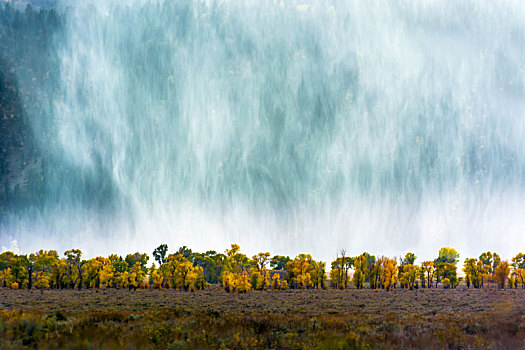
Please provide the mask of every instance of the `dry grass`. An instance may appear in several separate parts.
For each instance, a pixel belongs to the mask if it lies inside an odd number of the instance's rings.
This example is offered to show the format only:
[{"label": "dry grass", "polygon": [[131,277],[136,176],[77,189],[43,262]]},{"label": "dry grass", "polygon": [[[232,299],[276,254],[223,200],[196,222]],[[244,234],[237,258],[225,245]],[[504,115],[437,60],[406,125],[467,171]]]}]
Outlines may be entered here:
[{"label": "dry grass", "polygon": [[229,294],[215,286],[203,291],[188,293],[171,290],[140,290],[131,293],[123,290],[83,291],[24,291],[0,290],[0,348],[36,347],[41,348],[229,348],[237,349],[268,348],[324,348],[328,349],[391,348],[420,348],[445,349],[492,348],[496,349],[525,348],[525,291],[471,290],[396,290],[391,292],[370,290],[326,291],[319,290],[274,292],[251,292],[245,295]]}]

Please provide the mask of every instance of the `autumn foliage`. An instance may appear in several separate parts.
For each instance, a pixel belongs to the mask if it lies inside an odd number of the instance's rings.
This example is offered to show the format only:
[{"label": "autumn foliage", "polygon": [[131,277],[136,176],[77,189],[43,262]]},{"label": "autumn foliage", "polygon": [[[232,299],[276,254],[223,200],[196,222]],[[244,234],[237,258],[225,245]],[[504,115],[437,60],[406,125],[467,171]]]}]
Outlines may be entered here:
[{"label": "autumn foliage", "polygon": [[50,289],[98,289],[109,288],[135,290],[139,288],[146,289],[173,289],[183,291],[203,290],[209,284],[218,284],[229,292],[246,293],[252,290],[325,289],[369,288],[390,290],[396,288],[410,289],[433,288],[455,289],[461,282],[468,288],[480,289],[493,286],[501,289],[525,287],[525,256],[521,253],[512,258],[511,262],[501,260],[498,254],[489,252],[482,253],[479,258],[468,258],[464,260],[462,271],[465,277],[458,277],[457,268],[459,253],[451,247],[440,248],[437,259],[416,264],[416,254],[408,253],[403,258],[395,259],[382,256],[378,258],[366,252],[354,257],[347,255],[345,250],[341,250],[331,265],[331,270],[327,273],[324,262],[315,260],[310,254],[300,254],[294,258],[276,255],[272,258],[270,252],[261,252],[250,257],[241,252],[240,245],[232,244],[223,254],[212,251],[197,253],[184,246],[169,254],[167,245],[163,244],[153,251],[153,256],[158,265],[152,264],[148,267],[149,255],[144,253],[129,254],[125,257],[114,254],[84,260],[82,251],[78,249],[66,250],[61,258],[55,250],[43,250],[27,255],[18,255],[8,251],[0,254],[0,286],[13,289],[38,289],[42,291]]}]

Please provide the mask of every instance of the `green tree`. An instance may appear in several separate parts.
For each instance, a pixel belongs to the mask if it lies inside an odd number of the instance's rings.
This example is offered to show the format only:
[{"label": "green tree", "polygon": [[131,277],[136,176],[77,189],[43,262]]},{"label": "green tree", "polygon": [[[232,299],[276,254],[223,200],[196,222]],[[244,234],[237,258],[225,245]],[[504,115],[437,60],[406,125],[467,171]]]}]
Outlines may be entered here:
[{"label": "green tree", "polygon": [[436,287],[441,280],[446,278],[447,280],[446,288],[451,287],[455,287],[458,281],[457,278],[457,267],[456,265],[459,260],[459,253],[455,249],[448,247],[444,247],[439,250],[438,258],[434,260],[435,271],[436,279]]},{"label": "green tree", "polygon": [[[65,258],[66,256],[66,261],[70,268],[69,270],[71,278],[70,283],[71,281],[71,289],[77,284],[79,290],[81,290],[83,283],[83,267],[86,262],[81,259],[82,254],[81,250],[77,249],[72,249],[64,252]],[[75,271],[75,279],[72,278],[73,274],[73,271]]]},{"label": "green tree", "polygon": [[408,288],[412,291],[416,285],[419,269],[416,265],[411,264],[407,264],[403,266],[403,268],[400,279],[403,286],[403,287]]},{"label": "green tree", "polygon": [[147,270],[147,263],[149,259],[149,257],[146,253],[142,254],[138,252],[137,252],[133,254],[128,254],[125,259],[125,260],[128,265],[128,269],[132,269],[135,265],[138,262],[141,268],[144,272]]},{"label": "green tree", "polygon": [[348,271],[354,266],[354,258],[346,256],[346,249],[341,249],[338,254],[335,260],[331,264],[331,270],[330,274],[332,287],[340,289],[344,289],[348,287],[349,281]]},{"label": "green tree", "polygon": [[520,253],[516,255],[516,256],[512,258],[512,262],[511,265],[515,270],[518,269],[525,269],[525,254],[521,253]]},{"label": "green tree", "polygon": [[424,261],[421,267],[424,271],[426,282],[426,286],[427,288],[431,288],[434,275],[434,262],[432,261]]},{"label": "green tree", "polygon": [[59,258],[58,253],[53,250],[47,251],[41,250],[35,255],[34,264],[34,276],[37,283],[39,279],[45,279],[45,281],[41,283],[36,284],[38,288],[42,288],[47,289],[52,285],[51,274],[54,264]]},{"label": "green tree", "polygon": [[362,289],[365,282],[369,275],[369,269],[368,260],[366,256],[363,254],[354,259],[354,272],[352,280],[357,289]]},{"label": "green tree", "polygon": [[263,253],[262,252],[255,255],[252,258],[258,271],[262,271],[265,270],[266,266],[270,259],[270,254],[269,252]]},{"label": "green tree", "polygon": [[382,287],[381,282],[381,276],[384,262],[386,258],[385,257],[381,257],[375,261],[374,265],[370,267],[370,288],[374,289],[376,288],[380,288]]},{"label": "green tree", "polygon": [[439,250],[438,258],[433,262],[436,264],[442,262],[447,263],[451,263],[456,264],[459,260],[459,254],[455,249],[447,247],[444,247]]},{"label": "green tree", "polygon": [[367,273],[365,277],[367,283],[368,281],[369,283],[370,273],[370,267],[374,266],[375,265],[376,257],[366,252],[365,251],[362,255],[366,258],[369,271]]},{"label": "green tree", "polygon": [[30,256],[22,256],[23,262],[24,260],[26,271],[27,269],[28,277],[28,289],[32,289],[33,285],[33,276],[34,266],[36,258],[35,254],[32,253],[28,255]]},{"label": "green tree", "polygon": [[168,249],[168,248],[167,244],[161,244],[160,246],[156,248],[153,252],[154,259],[158,262],[159,266],[165,263],[166,261],[166,256]]},{"label": "green tree", "polygon": [[288,256],[284,256],[277,255],[273,256],[270,262],[270,267],[274,270],[284,270],[287,262],[291,260]]},{"label": "green tree", "polygon": [[500,257],[497,253],[493,253],[492,271],[492,275],[494,278],[495,274],[495,271],[497,266],[499,266],[501,262],[501,258]]},{"label": "green tree", "polygon": [[204,277],[206,282],[211,283],[217,283],[220,272],[218,272],[218,265],[216,260],[214,259],[217,255],[214,251],[211,257],[209,251],[203,254],[195,253],[193,262],[194,266],[198,266],[202,268]]},{"label": "green tree", "polygon": [[458,281],[457,276],[457,267],[455,263],[439,262],[436,267],[436,275],[438,281],[443,281],[441,280],[447,279],[447,283],[442,285],[446,288],[452,287],[453,288],[456,286]]},{"label": "green tree", "polygon": [[258,271],[253,271],[251,274],[251,278],[250,283],[252,288],[256,290],[262,290],[263,288],[263,278],[260,272]]},{"label": "green tree", "polygon": [[2,287],[7,287],[9,281],[8,278],[8,274],[10,277],[12,268],[11,267],[13,263],[16,258],[15,254],[12,252],[8,251],[1,254],[0,255],[0,272],[3,276],[2,285]]},{"label": "green tree", "polygon": [[178,249],[178,253],[183,255],[188,261],[193,262],[193,259],[194,255],[191,249],[186,246],[183,246]]},{"label": "green tree", "polygon": [[21,288],[29,287],[29,273],[27,269],[28,264],[27,259],[28,259],[26,255],[14,255],[14,257],[11,261],[10,266],[11,266],[11,270],[10,274],[13,281],[18,283]]},{"label": "green tree", "polygon": [[403,267],[404,266],[407,265],[412,265],[414,264],[417,257],[416,256],[414,253],[408,252],[405,256],[402,262]]}]

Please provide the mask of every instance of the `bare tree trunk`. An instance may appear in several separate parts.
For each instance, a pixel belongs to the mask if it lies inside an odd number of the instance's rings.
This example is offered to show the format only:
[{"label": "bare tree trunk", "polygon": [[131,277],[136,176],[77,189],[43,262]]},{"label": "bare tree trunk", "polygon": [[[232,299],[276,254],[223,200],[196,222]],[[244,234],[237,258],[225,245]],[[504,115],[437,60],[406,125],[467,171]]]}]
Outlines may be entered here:
[{"label": "bare tree trunk", "polygon": [[341,268],[345,274],[344,281],[342,281],[343,283],[344,284],[342,289],[346,289],[347,279],[347,272],[345,262],[346,251],[345,249],[341,249],[340,252],[342,259]]}]

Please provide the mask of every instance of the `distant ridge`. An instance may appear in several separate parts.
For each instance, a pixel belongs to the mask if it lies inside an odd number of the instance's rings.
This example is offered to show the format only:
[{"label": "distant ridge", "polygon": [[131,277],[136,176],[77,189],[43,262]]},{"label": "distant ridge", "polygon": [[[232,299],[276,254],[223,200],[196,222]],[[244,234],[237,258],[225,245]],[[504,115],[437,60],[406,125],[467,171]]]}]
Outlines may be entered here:
[{"label": "distant ridge", "polygon": [[57,0],[0,0],[0,3],[8,3],[14,6],[19,8],[22,7],[22,8],[30,4],[30,5],[38,7],[49,7],[54,6],[57,2]]}]

